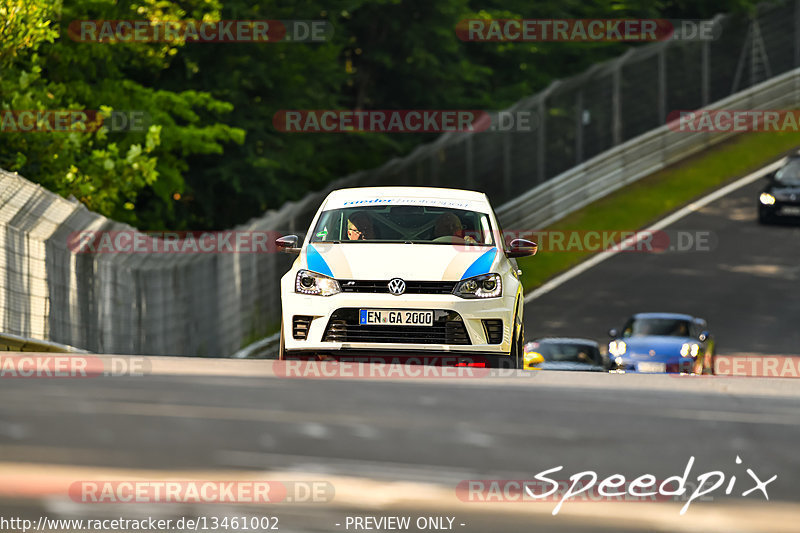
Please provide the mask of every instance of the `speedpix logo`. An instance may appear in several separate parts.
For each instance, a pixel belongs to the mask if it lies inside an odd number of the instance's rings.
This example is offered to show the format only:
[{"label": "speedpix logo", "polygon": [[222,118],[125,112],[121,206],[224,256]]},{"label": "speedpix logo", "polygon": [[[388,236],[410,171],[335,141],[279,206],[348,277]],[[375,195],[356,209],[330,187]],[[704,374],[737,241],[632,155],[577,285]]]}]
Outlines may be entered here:
[{"label": "speedpix logo", "polygon": [[[685,514],[693,502],[712,495],[716,491],[724,486],[724,495],[731,495],[734,490],[742,490],[737,475],[726,476],[724,472],[718,470],[697,474],[695,482],[689,481],[696,457],[690,456],[682,475],[675,475],[659,481],[653,474],[644,474],[629,482],[624,475],[616,474],[600,479],[596,472],[589,470],[570,475],[568,486],[562,481],[551,479],[550,475],[564,469],[563,465],[537,473],[532,480],[464,480],[456,488],[456,496],[464,502],[511,502],[558,501],[551,514],[557,515],[565,502],[571,499],[580,499],[592,501],[669,501],[689,495],[680,511],[681,515]],[[765,480],[748,466],[744,478],[753,484],[739,494],[744,497],[756,492],[769,501],[767,486],[777,478],[776,474]],[[738,455],[735,460],[737,466],[744,462]]]}]

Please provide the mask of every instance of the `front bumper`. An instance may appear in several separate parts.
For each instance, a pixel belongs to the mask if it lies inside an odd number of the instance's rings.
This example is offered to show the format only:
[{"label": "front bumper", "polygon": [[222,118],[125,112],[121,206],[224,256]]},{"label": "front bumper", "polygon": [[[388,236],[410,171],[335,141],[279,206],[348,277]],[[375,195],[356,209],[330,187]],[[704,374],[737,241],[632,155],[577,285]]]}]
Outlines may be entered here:
[{"label": "front bumper", "polygon": [[[511,342],[515,296],[483,299],[465,299],[453,295],[421,294],[405,294],[401,296],[386,294],[356,293],[341,293],[328,297],[304,295],[293,292],[293,278],[289,287],[285,278],[282,282],[282,303],[284,344],[286,352],[366,352],[453,353],[495,355],[508,354],[511,350]],[[462,322],[467,341],[459,334],[442,337],[452,342],[431,342],[429,338],[422,342],[404,342],[403,337],[410,337],[415,341],[421,341],[425,326],[415,328],[419,335],[398,334],[395,339],[390,332],[404,333],[412,330],[401,330],[412,326],[373,326],[373,328],[387,328],[382,336],[391,338],[391,342],[357,342],[349,340],[343,342],[333,341],[338,337],[331,334],[332,318],[339,320],[350,317],[348,313],[360,309],[434,310],[438,326],[444,327],[444,322]],[[485,321],[502,321],[502,340],[498,343],[490,341]],[[303,327],[307,332],[304,339],[295,338],[293,324],[294,316],[308,317],[308,325]]]},{"label": "front bumper", "polygon": [[758,207],[762,214],[771,217],[800,218],[800,202],[794,201],[789,201],[777,200],[774,204],[768,205],[759,203]]},{"label": "front bumper", "polygon": [[[696,358],[684,358],[679,356],[678,358],[673,358],[666,360],[658,360],[639,358],[623,357],[621,362],[612,361],[610,371],[620,373],[693,373],[696,363]],[[655,367],[663,365],[663,369],[660,370]]]}]

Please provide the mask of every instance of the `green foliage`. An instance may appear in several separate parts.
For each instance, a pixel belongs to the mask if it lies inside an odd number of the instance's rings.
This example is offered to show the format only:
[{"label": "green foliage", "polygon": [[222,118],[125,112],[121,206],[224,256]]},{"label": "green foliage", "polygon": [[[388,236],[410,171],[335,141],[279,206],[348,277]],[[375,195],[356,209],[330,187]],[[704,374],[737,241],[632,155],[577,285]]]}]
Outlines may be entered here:
[{"label": "green foliage", "polygon": [[[454,26],[464,18],[708,17],[719,11],[751,9],[755,1],[687,0],[481,0],[171,0],[48,0],[0,0],[0,110],[99,110],[107,118],[111,112],[142,112],[149,118],[145,128],[116,131],[105,125],[96,131],[44,132],[0,131],[0,167],[16,171],[65,196],[74,195],[91,209],[146,229],[193,229],[230,227],[353,172],[374,167],[435,138],[435,134],[366,134],[280,133],[271,123],[276,111],[296,109],[501,109],[547,86],[552,80],[579,72],[596,62],[618,55],[629,45],[614,43],[476,43],[459,41]],[[81,42],[69,25],[79,20],[168,20],[325,19],[335,28],[332,38],[322,43],[263,43]]]},{"label": "green foliage", "polygon": [[[150,120],[143,128],[127,131],[112,131],[107,122],[95,131],[4,131],[0,137],[0,167],[20,173],[65,196],[74,195],[91,209],[120,220],[151,228],[161,228],[170,217],[174,194],[183,191],[187,157],[196,154],[222,153],[224,143],[243,143],[245,133],[218,120],[234,107],[198,90],[171,91],[155,88],[153,83],[177,54],[180,46],[174,43],[122,43],[106,44],[77,41],[68,37],[69,23],[74,20],[113,19],[179,20],[191,14],[170,1],[120,2],[97,0],[70,3],[63,7],[44,0],[15,0],[4,2],[0,12],[8,13],[2,33],[11,37],[0,44],[0,59],[4,64],[0,79],[0,110],[95,110],[108,119],[112,111],[144,113]],[[219,18],[214,2],[198,2],[199,8],[192,10],[191,16]],[[141,193],[161,210],[140,210],[138,203]]]}]

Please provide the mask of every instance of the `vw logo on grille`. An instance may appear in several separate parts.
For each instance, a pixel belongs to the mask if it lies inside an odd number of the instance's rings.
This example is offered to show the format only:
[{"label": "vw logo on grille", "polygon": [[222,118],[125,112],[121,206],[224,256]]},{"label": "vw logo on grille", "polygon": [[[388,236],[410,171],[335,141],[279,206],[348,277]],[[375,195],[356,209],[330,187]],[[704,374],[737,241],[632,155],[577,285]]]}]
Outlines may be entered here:
[{"label": "vw logo on grille", "polygon": [[406,289],[406,284],[402,279],[398,278],[393,278],[395,279],[390,280],[388,284],[388,288],[390,293],[394,295],[400,295],[404,293]]}]

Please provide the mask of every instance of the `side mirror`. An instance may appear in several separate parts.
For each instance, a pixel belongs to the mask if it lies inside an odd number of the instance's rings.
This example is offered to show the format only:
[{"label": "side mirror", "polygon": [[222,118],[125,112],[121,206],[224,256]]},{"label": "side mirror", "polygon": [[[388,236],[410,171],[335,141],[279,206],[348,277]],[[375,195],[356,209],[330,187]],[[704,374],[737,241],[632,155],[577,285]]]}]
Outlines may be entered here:
[{"label": "side mirror", "polygon": [[289,235],[278,238],[275,242],[279,250],[286,253],[299,254],[301,249],[298,246],[299,239],[297,235]]},{"label": "side mirror", "polygon": [[617,329],[613,328],[608,331],[608,333],[609,337],[614,338],[618,337],[619,333],[619,332]]},{"label": "side mirror", "polygon": [[510,242],[508,249],[505,252],[507,256],[512,258],[530,256],[535,255],[538,250],[538,245],[534,242],[523,239],[515,239]]},{"label": "side mirror", "polygon": [[710,333],[708,331],[704,331],[700,333],[698,337],[699,341],[704,342],[710,337]]}]

